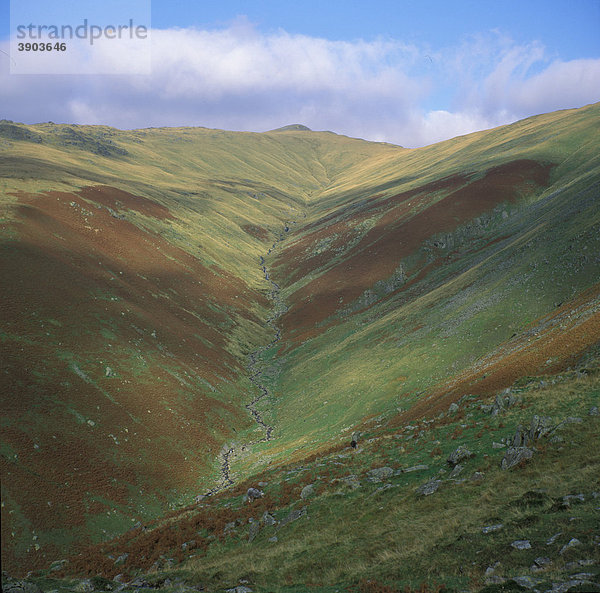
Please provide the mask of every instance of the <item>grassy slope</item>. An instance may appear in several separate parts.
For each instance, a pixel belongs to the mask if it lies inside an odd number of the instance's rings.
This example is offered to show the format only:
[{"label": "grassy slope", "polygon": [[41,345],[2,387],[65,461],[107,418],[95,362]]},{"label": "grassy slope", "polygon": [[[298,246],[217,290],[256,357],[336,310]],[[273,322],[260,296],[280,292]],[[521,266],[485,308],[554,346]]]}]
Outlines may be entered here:
[{"label": "grassy slope", "polygon": [[2,353],[2,518],[3,560],[8,567],[39,565],[90,538],[95,541],[118,534],[137,521],[158,515],[172,505],[213,487],[218,478],[219,450],[240,429],[253,426],[244,406],[254,392],[246,373],[247,353],[271,338],[263,323],[270,307],[259,261],[288,219],[299,218],[308,196],[328,182],[315,153],[317,145],[324,155],[342,146],[348,146],[348,165],[367,154],[396,149],[329,135],[296,139],[285,134],[239,134],[203,129],[167,129],[124,132],[103,127],[47,125],[24,126],[0,122],[0,171],[2,247],[2,323],[0,334]]},{"label": "grassy slope", "polygon": [[[396,426],[437,413],[435,401],[447,405],[465,393],[489,394],[524,375],[555,371],[598,338],[596,282],[598,277],[597,149],[598,105],[581,110],[556,113],[414,151],[321,133],[286,131],[259,135],[183,129],[124,132],[99,127],[18,126],[43,142],[5,139],[2,171],[4,247],[15,261],[11,276],[34,286],[60,280],[52,306],[36,301],[32,287],[18,312],[9,308],[1,345],[12,367],[5,401],[3,468],[3,553],[10,562],[34,565],[38,540],[46,559],[70,546],[73,538],[122,531],[131,517],[144,519],[214,481],[216,451],[233,433],[241,443],[255,432],[241,406],[251,388],[245,373],[245,354],[271,338],[261,324],[268,308],[258,264],[287,219],[299,221],[294,233],[268,261],[291,309],[282,320],[283,341],[265,354],[264,376],[274,395],[265,405],[265,416],[276,428],[276,439],[234,459],[238,476],[251,476],[271,462],[286,463],[322,448],[345,445],[353,427]],[[263,583],[306,583],[316,559],[304,544],[319,548],[310,532],[265,559],[290,575],[260,570]],[[42,503],[31,491],[47,487],[50,468],[55,482],[77,481],[73,502],[85,494],[80,521],[66,529],[67,516],[35,516]],[[317,511],[330,540],[359,543],[375,507],[338,533],[337,519],[350,516],[344,501],[338,509]],[[379,560],[369,552],[349,577],[356,581],[361,574],[400,580],[426,572],[394,577],[385,566],[396,562],[386,535]],[[211,564],[222,582],[235,576],[224,568],[220,548],[211,548],[211,560],[196,567],[205,578]],[[78,189],[101,183],[153,201],[132,198]],[[263,560],[235,545],[239,566]],[[379,456],[367,448],[356,472],[378,463]],[[344,569],[326,566],[326,583],[343,581]],[[279,477],[283,508],[296,497]],[[79,448],[92,457],[93,464],[81,473]],[[92,410],[107,399],[115,408],[92,416]],[[16,400],[41,402],[38,410],[13,404]],[[165,498],[159,507],[148,504],[157,491]],[[90,298],[113,302],[102,312]],[[51,269],[38,254],[55,253]],[[128,248],[113,252],[125,231]],[[110,236],[109,242],[89,240],[91,233]],[[360,490],[348,504],[366,504]],[[160,254],[153,264],[142,244]],[[182,281],[201,277],[201,290]],[[52,457],[36,458],[35,443]],[[56,486],[56,502],[71,490]],[[53,426],[39,422],[41,408]],[[12,302],[24,291],[16,282]],[[51,189],[69,193],[61,196],[43,194]],[[147,421],[146,403],[157,420]],[[148,313],[148,300],[160,300]],[[36,274],[25,274],[33,260]],[[375,528],[372,542],[383,535]],[[105,377],[109,365],[116,377]]]},{"label": "grassy slope", "polygon": [[[582,361],[577,370],[556,376],[527,377],[511,387],[519,402],[493,418],[478,396],[466,396],[457,412],[394,427],[387,424],[370,429],[356,450],[348,447],[265,472],[247,482],[203,502],[172,513],[168,517],[73,558],[61,570],[39,573],[34,580],[46,590],[69,591],[80,583],[67,575],[96,576],[99,591],[118,573],[126,580],[137,578],[126,590],[134,591],[139,587],[159,587],[166,591],[222,591],[243,583],[257,593],[293,593],[310,590],[325,593],[393,593],[401,591],[435,591],[443,584],[447,591],[481,591],[490,575],[506,580],[503,586],[489,586],[488,593],[523,590],[509,579],[516,577],[532,577],[542,592],[583,572],[600,587],[600,555],[598,549],[597,445],[600,427],[598,418],[587,415],[592,405],[600,403],[598,351]],[[554,432],[535,442],[534,459],[509,470],[500,470],[500,461],[519,424],[527,428],[535,414],[549,418]],[[461,444],[474,455],[461,463],[462,471],[454,476],[445,459]],[[248,487],[261,481],[265,496],[250,504],[242,495]],[[439,480],[439,488],[433,495],[419,496],[417,488],[432,479]],[[386,466],[395,474],[373,482],[370,471]],[[528,540],[532,548],[521,551],[511,546],[516,540]],[[542,570],[530,570],[537,558],[548,558]],[[305,511],[295,521],[285,523],[292,511]],[[313,485],[313,495],[303,499],[301,493],[306,486]],[[561,551],[574,537],[580,542],[574,548]],[[572,591],[596,591],[590,583]],[[275,526],[264,521],[265,511],[276,520]]]}]

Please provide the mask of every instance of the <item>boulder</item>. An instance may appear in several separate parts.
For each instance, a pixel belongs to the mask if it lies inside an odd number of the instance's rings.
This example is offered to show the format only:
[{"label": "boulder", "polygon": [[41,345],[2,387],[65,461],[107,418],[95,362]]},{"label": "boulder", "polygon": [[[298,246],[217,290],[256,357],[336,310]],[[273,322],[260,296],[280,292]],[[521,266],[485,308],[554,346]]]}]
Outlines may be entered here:
[{"label": "boulder", "polygon": [[427,482],[423,484],[416,489],[417,494],[424,496],[430,495],[436,492],[439,488],[441,484],[440,480],[432,479]]},{"label": "boulder", "polygon": [[457,465],[462,461],[470,458],[475,455],[464,445],[460,445],[455,451],[451,453],[446,462],[453,467]]},{"label": "boulder", "polygon": [[576,538],[572,538],[567,544],[562,547],[559,553],[561,556],[569,550],[573,548],[581,545],[581,541]]},{"label": "boulder", "polygon": [[509,408],[520,402],[522,400],[521,396],[513,394],[510,388],[507,388],[501,393],[496,396],[494,403],[489,410],[492,416],[494,417],[501,413],[505,409]]},{"label": "boulder", "polygon": [[277,521],[276,520],[268,511],[265,511],[261,519],[261,523],[265,526],[270,526],[275,525]]},{"label": "boulder", "polygon": [[381,482],[393,476],[395,471],[390,467],[382,467],[373,469],[368,472],[368,480],[372,482],[377,483]]},{"label": "boulder", "polygon": [[255,539],[258,534],[260,529],[260,525],[258,521],[251,519],[249,534],[249,538],[248,541],[251,542]]},{"label": "boulder", "polygon": [[306,499],[313,495],[315,490],[314,485],[315,484],[309,484],[303,487],[300,495],[302,499]]},{"label": "boulder", "polygon": [[450,473],[448,477],[452,479],[458,477],[462,472],[464,470],[464,466],[460,464],[456,464]]},{"label": "boulder", "polygon": [[529,540],[516,540],[511,543],[512,547],[518,550],[524,550],[531,549],[531,544]]},{"label": "boulder", "polygon": [[482,533],[484,534],[488,534],[499,530],[503,528],[505,526],[504,525],[500,523],[501,524],[490,525],[492,526],[487,526],[482,528]]},{"label": "boulder", "polygon": [[403,473],[410,473],[416,471],[421,471],[428,470],[429,466],[424,464],[420,464],[418,465],[403,469],[400,469],[395,472],[395,475],[399,475]]},{"label": "boulder", "polygon": [[90,593],[94,591],[94,586],[90,579],[84,579],[76,584],[72,589],[75,593]]},{"label": "boulder", "polygon": [[527,589],[534,589],[541,581],[537,579],[533,578],[529,576],[519,576],[517,577],[513,577],[512,580],[514,582],[518,585]]},{"label": "boulder", "polygon": [[534,415],[531,422],[530,428],[528,434],[529,440],[533,441],[544,437],[550,433],[553,429],[552,417],[546,417]]},{"label": "boulder", "polygon": [[251,487],[247,490],[246,497],[249,502],[253,502],[255,500],[264,496],[264,492],[258,489]]},{"label": "boulder", "polygon": [[279,527],[280,528],[294,521],[307,514],[306,506],[299,510],[291,510],[287,516],[281,520]]},{"label": "boulder", "polygon": [[517,465],[523,461],[533,458],[533,451],[527,447],[523,446],[518,447],[510,447],[506,452],[501,462],[501,469],[507,470]]}]

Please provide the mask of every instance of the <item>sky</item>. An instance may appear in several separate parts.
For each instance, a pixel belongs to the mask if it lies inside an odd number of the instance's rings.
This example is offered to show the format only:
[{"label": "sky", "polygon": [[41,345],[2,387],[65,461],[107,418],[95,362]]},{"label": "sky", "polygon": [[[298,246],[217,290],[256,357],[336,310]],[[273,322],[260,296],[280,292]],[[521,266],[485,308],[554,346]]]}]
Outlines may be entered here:
[{"label": "sky", "polygon": [[[247,131],[263,131],[294,123],[366,139],[416,147],[558,109],[573,108],[600,101],[600,0],[445,0],[319,0],[196,1],[192,0],[69,0],[0,0],[0,118],[29,123],[44,122],[111,125],[123,129],[163,126],[196,126]],[[28,18],[36,23],[80,22],[84,18],[106,25],[113,17],[111,6],[118,12],[124,7],[152,27],[146,46],[121,46],[112,41],[100,40],[83,55],[72,42],[61,61],[65,72],[55,74],[50,63],[57,55],[18,54],[10,42],[10,19]],[[28,60],[32,60],[39,70],[34,74],[12,74]]]}]

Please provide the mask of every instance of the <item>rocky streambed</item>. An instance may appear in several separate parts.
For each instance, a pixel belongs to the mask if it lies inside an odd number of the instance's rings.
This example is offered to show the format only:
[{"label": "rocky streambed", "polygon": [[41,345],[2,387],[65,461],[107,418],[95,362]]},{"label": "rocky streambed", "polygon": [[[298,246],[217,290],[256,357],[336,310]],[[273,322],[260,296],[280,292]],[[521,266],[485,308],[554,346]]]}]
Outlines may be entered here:
[{"label": "rocky streambed", "polygon": [[[203,495],[208,496],[218,493],[235,483],[231,475],[231,461],[238,451],[272,439],[274,428],[265,421],[259,409],[259,403],[269,397],[270,391],[264,377],[266,363],[263,359],[263,354],[281,340],[281,331],[277,324],[278,319],[289,309],[280,297],[281,290],[279,285],[272,279],[264,256],[260,256],[260,264],[265,280],[270,285],[269,296],[272,303],[271,313],[265,322],[272,330],[272,340],[249,354],[247,368],[250,381],[256,388],[256,394],[250,402],[245,407],[256,423],[263,431],[263,436],[253,441],[245,443],[236,443],[224,445],[219,455],[220,461],[220,476],[218,484]],[[276,249],[279,243],[285,239],[294,222],[285,223],[284,231],[280,234],[267,253],[268,256]]]}]

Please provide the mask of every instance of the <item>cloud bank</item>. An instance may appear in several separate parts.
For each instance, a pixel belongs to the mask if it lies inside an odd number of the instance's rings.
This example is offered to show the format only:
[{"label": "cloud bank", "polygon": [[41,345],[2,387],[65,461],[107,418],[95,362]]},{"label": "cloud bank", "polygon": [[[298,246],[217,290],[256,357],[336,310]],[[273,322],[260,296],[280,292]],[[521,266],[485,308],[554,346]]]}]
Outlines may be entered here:
[{"label": "cloud bank", "polygon": [[[335,41],[287,33],[283,30],[265,35],[243,20],[224,30],[173,29],[152,31],[152,75],[144,76],[9,75],[9,57],[0,53],[0,117],[31,123],[45,121],[112,125],[121,128],[192,125],[237,130],[263,131],[291,123],[301,123],[317,130],[325,129],[348,135],[414,147],[506,123],[537,113],[585,105],[600,100],[600,59],[561,60],[549,57],[539,43],[520,45],[496,32],[478,36],[448,48],[419,47],[391,39]],[[98,46],[94,59],[107,64],[136,59],[133,55],[116,55],[109,41]],[[8,53],[8,42],[0,48]]]}]

